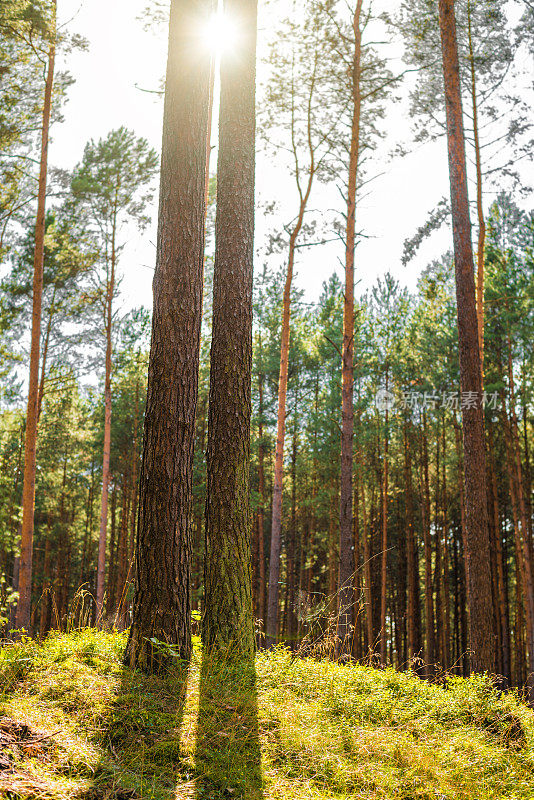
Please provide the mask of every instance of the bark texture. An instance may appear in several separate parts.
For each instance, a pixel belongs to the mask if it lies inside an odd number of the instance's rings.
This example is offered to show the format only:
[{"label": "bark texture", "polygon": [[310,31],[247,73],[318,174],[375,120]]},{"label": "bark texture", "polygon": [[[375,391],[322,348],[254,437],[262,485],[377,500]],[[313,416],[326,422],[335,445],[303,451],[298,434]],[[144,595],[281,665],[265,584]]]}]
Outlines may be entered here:
[{"label": "bark texture", "polygon": [[209,104],[210,60],[207,52],[204,58],[195,47],[192,26],[212,9],[212,4],[203,0],[174,0],[171,4],[169,46],[164,113],[157,261],[154,281],[154,308],[142,466],[140,472],[138,531],[136,549],[136,584],[132,622],[126,654],[126,662],[149,672],[166,666],[164,651],[151,645],[150,638],[171,643],[184,659],[189,658],[191,650],[191,606],[190,602],[192,469],[195,419],[198,390],[198,374],[203,285],[206,157]]},{"label": "bark texture", "polygon": [[463,393],[472,392],[478,401],[473,404],[464,403],[462,411],[463,425],[466,516],[466,535],[468,551],[469,644],[471,653],[471,668],[475,671],[494,671],[494,625],[487,512],[486,471],[478,322],[476,310],[473,255],[466,169],[465,142],[462,109],[454,0],[439,0],[439,10],[446,106],[456,279],[461,387]]},{"label": "bark texture", "polygon": [[56,55],[55,40],[55,1],[53,7],[53,37],[50,45],[44,95],[41,140],[41,151],[38,190],[38,200],[35,235],[31,340],[28,397],[25,442],[24,469],[18,590],[19,594],[15,623],[17,628],[29,630],[31,611],[32,565],[35,499],[36,459],[39,409],[39,369],[43,284],[46,195],[48,164],[49,135]]},{"label": "bark texture", "polygon": [[257,0],[228,0],[225,11],[240,26],[239,55],[228,53],[222,58],[216,232],[207,460],[207,489],[205,547],[205,601],[202,626],[203,644],[209,650],[236,648],[240,653],[251,654],[255,647],[252,601],[251,552],[251,520],[249,488],[252,348],[252,291],[254,244],[255,99]]}]

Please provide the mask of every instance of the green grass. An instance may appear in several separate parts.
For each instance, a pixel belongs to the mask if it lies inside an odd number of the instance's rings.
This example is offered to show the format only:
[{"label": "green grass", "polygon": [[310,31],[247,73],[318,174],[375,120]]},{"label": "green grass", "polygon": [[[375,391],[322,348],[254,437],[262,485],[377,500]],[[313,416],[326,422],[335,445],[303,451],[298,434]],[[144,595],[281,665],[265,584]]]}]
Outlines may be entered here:
[{"label": "green grass", "polygon": [[380,800],[534,800],[534,716],[513,694],[499,695],[484,678],[450,679],[445,686],[430,685],[407,673],[340,666],[327,661],[295,660],[283,649],[257,656],[257,681],[250,669],[207,662],[197,650],[187,677],[178,668],[171,678],[148,677],[122,667],[120,660],[125,641],[123,635],[85,630],[67,635],[50,635],[41,648],[28,641],[0,648],[0,715],[28,725],[40,741],[37,754],[22,747],[11,751],[12,770],[0,772],[0,796],[7,800],[61,798],[96,800],[223,798],[310,800],[344,799]]}]

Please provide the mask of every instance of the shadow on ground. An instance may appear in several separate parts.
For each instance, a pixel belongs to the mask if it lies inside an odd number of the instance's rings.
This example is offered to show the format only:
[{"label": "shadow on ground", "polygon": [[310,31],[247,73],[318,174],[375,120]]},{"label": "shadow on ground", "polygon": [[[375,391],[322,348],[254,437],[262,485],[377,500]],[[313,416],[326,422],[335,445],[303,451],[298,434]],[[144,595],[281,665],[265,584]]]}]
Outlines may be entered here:
[{"label": "shadow on ground", "polygon": [[[194,797],[192,766],[191,761],[183,758],[180,743],[188,679],[188,667],[184,664],[165,677],[147,676],[140,672],[124,669],[117,694],[112,702],[97,734],[98,742],[105,752],[95,772],[91,787],[82,795],[83,800],[171,800],[178,798]],[[178,784],[181,788],[177,794]]]},{"label": "shadow on ground", "polygon": [[253,657],[225,657],[204,652],[202,659],[199,690],[199,707],[195,753],[197,797],[201,800],[217,800],[224,798],[237,798],[241,800],[259,800],[263,798],[255,663]]}]

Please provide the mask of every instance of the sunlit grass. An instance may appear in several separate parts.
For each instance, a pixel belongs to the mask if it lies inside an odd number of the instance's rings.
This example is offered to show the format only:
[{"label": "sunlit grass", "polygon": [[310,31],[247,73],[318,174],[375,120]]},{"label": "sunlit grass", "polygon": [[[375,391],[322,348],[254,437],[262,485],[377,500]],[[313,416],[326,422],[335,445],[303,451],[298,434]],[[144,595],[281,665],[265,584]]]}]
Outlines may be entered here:
[{"label": "sunlit grass", "polygon": [[[181,671],[167,678],[150,678],[122,667],[120,659],[126,638],[120,634],[89,631],[50,636],[41,648],[29,641],[0,649],[1,715],[11,717],[49,736],[45,758],[19,758],[9,775],[0,772],[0,787],[10,786],[11,798],[153,798],[157,800],[192,797],[208,800],[231,797],[301,800],[351,799],[362,800],[525,800],[534,798],[534,723],[532,712],[513,695],[499,695],[484,678],[452,679],[444,686],[428,684],[409,674],[358,667],[342,667],[327,661],[299,660],[283,649],[257,656],[257,698],[246,696],[251,690],[250,674],[221,675],[221,692],[212,692],[213,713],[204,714],[202,725],[206,744],[195,761],[201,658],[198,649],[189,672],[186,694]],[[263,795],[240,789],[254,772],[250,754],[250,732],[255,705],[262,755]]]}]

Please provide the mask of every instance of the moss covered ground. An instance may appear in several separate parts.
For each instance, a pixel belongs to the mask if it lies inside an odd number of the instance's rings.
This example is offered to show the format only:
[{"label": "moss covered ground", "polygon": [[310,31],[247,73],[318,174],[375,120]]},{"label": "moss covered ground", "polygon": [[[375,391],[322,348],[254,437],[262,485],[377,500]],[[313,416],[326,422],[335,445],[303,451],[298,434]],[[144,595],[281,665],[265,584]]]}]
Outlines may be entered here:
[{"label": "moss covered ground", "polygon": [[249,800],[341,800],[534,800],[534,715],[515,695],[498,693],[486,678],[449,679],[438,685],[425,682],[410,673],[356,666],[341,666],[326,660],[294,659],[284,648],[258,655],[254,670],[207,662],[198,649],[188,670],[179,667],[167,677],[149,677],[121,666],[125,637],[121,634],[88,629],[68,634],[51,634],[41,646],[29,640],[0,647],[0,797],[10,800],[80,798],[87,800],[146,800],[245,798]]}]

